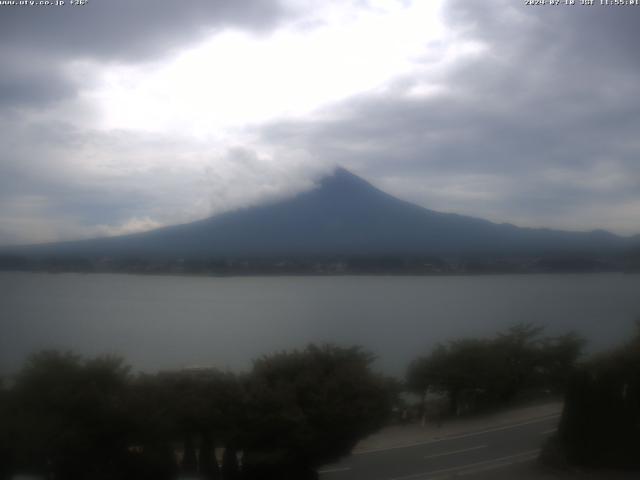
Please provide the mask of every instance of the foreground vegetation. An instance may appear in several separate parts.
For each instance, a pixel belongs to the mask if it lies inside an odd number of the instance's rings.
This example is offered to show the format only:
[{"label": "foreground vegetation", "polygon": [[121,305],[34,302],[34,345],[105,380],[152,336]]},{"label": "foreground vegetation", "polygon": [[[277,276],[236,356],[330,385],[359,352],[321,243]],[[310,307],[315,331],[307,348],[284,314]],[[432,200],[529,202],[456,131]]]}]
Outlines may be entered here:
[{"label": "foreground vegetation", "polygon": [[447,415],[459,415],[504,406],[527,395],[562,395],[572,372],[582,352],[585,341],[573,332],[558,336],[544,336],[542,328],[527,324],[520,324],[491,338],[463,338],[439,345],[428,355],[415,360],[408,369],[406,382],[408,389],[422,397],[424,413],[426,397],[430,394],[438,394],[448,401]]},{"label": "foreground vegetation", "polygon": [[[7,478],[14,472],[28,472],[62,480],[101,479],[163,480],[175,478],[178,473],[199,475],[207,479],[247,479],[316,478],[316,467],[347,454],[360,438],[378,429],[388,417],[392,401],[392,392],[387,381],[370,370],[372,356],[356,348],[320,347],[310,346],[303,351],[276,354],[258,359],[249,375],[239,375],[206,369],[133,376],[121,360],[114,358],[84,359],[70,353],[44,352],[32,356],[18,374],[13,385],[2,390],[0,400],[0,477]],[[215,447],[225,447],[223,458],[217,459]]]},{"label": "foreground vegetation", "polygon": [[[373,356],[361,349],[311,345],[302,351],[284,352],[257,359],[249,373],[237,374],[202,368],[135,376],[120,358],[106,357],[86,359],[69,352],[45,351],[31,356],[17,375],[0,387],[0,480],[17,473],[29,473],[61,480],[172,480],[180,474],[195,475],[205,480],[315,479],[317,468],[348,454],[358,441],[386,424],[399,407],[400,383],[372,372]],[[544,459],[558,463],[597,466],[640,467],[640,324],[635,339],[615,351],[581,362],[584,341],[574,333],[547,337],[542,329],[525,323],[489,338],[462,338],[436,347],[430,354],[415,360],[408,368],[404,388],[420,395],[422,399],[418,414],[425,420],[429,394],[445,407],[433,420],[498,408],[532,396],[565,395],[565,407],[557,436],[546,446]]]},{"label": "foreground vegetation", "polygon": [[542,329],[531,325],[518,325],[492,338],[483,339],[473,338],[459,339],[437,347],[432,353],[413,362],[407,371],[407,387],[423,397],[422,414],[426,412],[425,399],[429,393],[440,394],[448,403],[448,415],[457,415],[501,407],[527,396],[542,393],[564,396],[564,407],[557,434],[551,438],[543,450],[542,459],[546,464],[564,467],[594,467],[640,469],[640,320],[634,337],[627,343],[611,351],[586,359],[582,359],[583,339],[572,333],[554,337],[544,336]]},{"label": "foreground vegetation", "polygon": [[627,343],[607,353],[601,354],[582,364],[571,377],[565,400],[565,406],[557,434],[546,446],[543,452],[543,459],[548,463],[564,467],[569,466],[608,467],[640,469],[640,321],[635,336]]}]

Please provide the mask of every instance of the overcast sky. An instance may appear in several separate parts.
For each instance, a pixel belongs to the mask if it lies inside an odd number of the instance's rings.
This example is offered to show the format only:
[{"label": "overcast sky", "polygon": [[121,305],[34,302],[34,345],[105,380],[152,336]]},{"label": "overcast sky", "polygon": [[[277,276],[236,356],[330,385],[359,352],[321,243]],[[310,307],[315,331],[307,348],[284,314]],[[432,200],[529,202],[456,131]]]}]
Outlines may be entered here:
[{"label": "overcast sky", "polygon": [[0,6],[0,245],[119,234],[197,219],[222,211],[280,198],[309,188],[336,165],[342,165],[394,195],[432,209],[482,217],[499,222],[580,230],[603,228],[622,234],[640,233],[640,7],[572,6],[526,6],[522,0],[325,0],[311,3],[300,0],[90,0],[83,6]]}]

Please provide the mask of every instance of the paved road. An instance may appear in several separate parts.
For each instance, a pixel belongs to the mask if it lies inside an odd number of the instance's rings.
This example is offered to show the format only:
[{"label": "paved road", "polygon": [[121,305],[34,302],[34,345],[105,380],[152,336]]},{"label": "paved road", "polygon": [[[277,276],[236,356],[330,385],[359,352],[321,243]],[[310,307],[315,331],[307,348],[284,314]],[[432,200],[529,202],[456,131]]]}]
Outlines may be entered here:
[{"label": "paved road", "polygon": [[410,446],[374,450],[353,455],[337,464],[326,467],[319,471],[321,480],[432,480],[458,475],[464,475],[472,479],[476,475],[484,475],[490,471],[498,470],[533,461],[537,456],[542,443],[556,428],[560,416],[552,415],[543,418],[456,436],[414,444]]}]

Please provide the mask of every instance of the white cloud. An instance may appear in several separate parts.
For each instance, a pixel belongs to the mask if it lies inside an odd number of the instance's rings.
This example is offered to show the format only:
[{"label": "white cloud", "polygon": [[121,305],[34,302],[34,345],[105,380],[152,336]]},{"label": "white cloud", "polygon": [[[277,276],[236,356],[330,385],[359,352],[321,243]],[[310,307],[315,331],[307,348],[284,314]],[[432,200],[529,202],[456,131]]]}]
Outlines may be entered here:
[{"label": "white cloud", "polygon": [[164,226],[163,224],[148,217],[142,218],[132,218],[126,221],[125,223],[117,225],[98,225],[88,228],[84,235],[85,238],[109,236],[117,236],[147,231]]},{"label": "white cloud", "polygon": [[209,40],[168,60],[146,65],[107,66],[103,73],[101,86],[85,94],[100,106],[104,129],[123,128],[216,137],[221,130],[263,122],[278,117],[304,115],[332,102],[339,101],[355,94],[383,87],[389,81],[418,67],[420,59],[434,42],[442,42],[447,35],[439,14],[442,1],[414,2],[387,1],[374,3],[368,8],[337,8],[336,4],[329,2],[325,8],[319,7],[306,20],[316,25],[302,29],[295,24],[259,38],[240,31],[228,30],[216,35]]}]

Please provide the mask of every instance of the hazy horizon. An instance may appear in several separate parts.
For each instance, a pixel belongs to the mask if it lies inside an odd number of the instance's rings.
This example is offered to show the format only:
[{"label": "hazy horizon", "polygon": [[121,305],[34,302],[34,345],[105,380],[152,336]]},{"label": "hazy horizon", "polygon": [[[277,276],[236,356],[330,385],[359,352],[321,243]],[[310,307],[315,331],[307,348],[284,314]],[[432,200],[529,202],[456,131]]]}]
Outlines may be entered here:
[{"label": "hazy horizon", "polygon": [[[232,208],[228,211],[223,212],[202,218],[184,222],[172,226],[184,225],[188,225],[193,222],[214,218],[218,215],[239,212],[256,207],[262,207],[276,205],[292,200],[294,201],[301,195],[305,193],[320,189],[323,182],[343,172],[359,181],[363,180],[376,190],[378,190],[376,186],[370,184],[366,180],[356,176],[343,167],[337,166],[322,177],[308,189],[293,193],[286,194],[280,197],[265,200],[261,203],[240,207]],[[129,235],[133,233],[141,233],[148,232],[165,227],[156,225],[149,228],[142,228],[136,232],[115,232],[106,230],[101,234],[97,234],[84,238],[70,238],[69,241],[81,240],[85,239],[89,240],[115,236]],[[568,232],[582,232],[586,233],[607,232],[607,230],[597,229],[591,230],[564,230]],[[628,235],[619,235],[619,237],[633,239],[639,236],[630,234]],[[47,244],[51,242],[37,242],[32,245]],[[526,228],[539,228],[545,230],[547,227],[523,227]],[[449,213],[459,215],[457,212],[445,212],[441,211],[440,213]],[[0,247],[10,247],[15,245],[0,245]],[[508,224],[521,228],[524,228],[518,225]],[[491,222],[497,225],[501,222]],[[468,217],[474,219],[478,219],[478,217]],[[403,200],[401,197],[397,200]],[[503,224],[509,222],[502,222]]]}]

